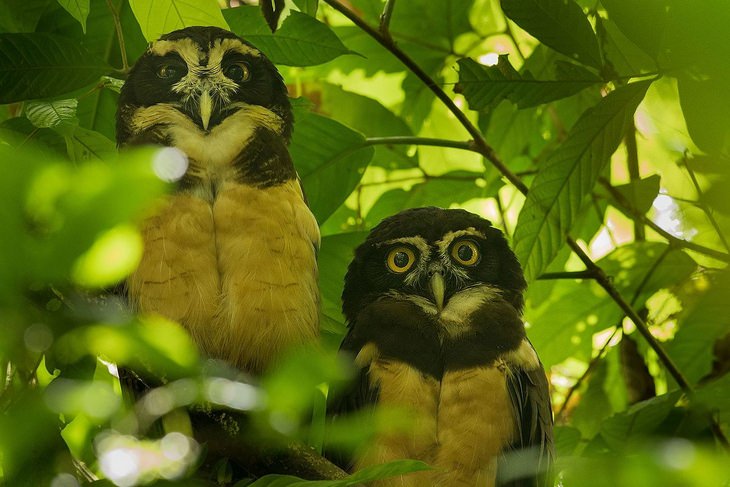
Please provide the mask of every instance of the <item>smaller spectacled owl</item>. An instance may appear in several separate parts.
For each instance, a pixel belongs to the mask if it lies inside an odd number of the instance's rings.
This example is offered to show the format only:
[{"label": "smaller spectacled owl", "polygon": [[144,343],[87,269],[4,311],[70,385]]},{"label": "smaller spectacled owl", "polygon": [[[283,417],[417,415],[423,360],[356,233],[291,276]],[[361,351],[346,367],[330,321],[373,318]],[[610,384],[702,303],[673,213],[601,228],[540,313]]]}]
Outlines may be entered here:
[{"label": "smaller spectacled owl", "polygon": [[122,147],[150,144],[177,148],[185,154],[188,163],[175,189],[143,224],[144,253],[137,269],[127,280],[126,289],[130,304],[136,311],[157,313],[185,325],[205,356],[224,360],[247,372],[260,375],[285,348],[315,340],[318,335],[318,289],[316,256],[320,238],[318,225],[307,205],[287,146],[292,133],[293,117],[286,86],[275,66],[260,50],[231,32],[218,28],[196,26],[174,31],[155,41],[133,66],[120,94],[117,121],[117,144]]},{"label": "smaller spectacled owl", "polygon": [[[521,315],[526,284],[521,267],[502,233],[487,220],[466,211],[431,207],[406,210],[381,222],[356,250],[345,279],[343,309],[349,328],[340,349],[351,353],[360,372],[355,385],[334,403],[336,414],[368,406],[402,407],[413,413],[414,431],[383,433],[354,461],[356,469],[393,460],[409,458],[425,461],[435,467],[434,471],[422,472],[379,482],[383,486],[523,486],[544,484],[552,459],[552,417],[547,378],[536,353],[527,338]],[[529,465],[517,465],[504,460],[514,456],[528,461]]]}]

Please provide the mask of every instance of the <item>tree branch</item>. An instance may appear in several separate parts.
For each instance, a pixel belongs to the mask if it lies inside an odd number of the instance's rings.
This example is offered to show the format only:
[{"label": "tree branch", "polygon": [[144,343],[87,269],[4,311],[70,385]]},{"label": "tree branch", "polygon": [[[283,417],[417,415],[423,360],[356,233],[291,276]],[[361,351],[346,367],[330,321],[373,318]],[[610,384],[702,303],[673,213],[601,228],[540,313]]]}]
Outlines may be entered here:
[{"label": "tree branch", "polygon": [[549,280],[572,279],[595,279],[596,277],[592,271],[588,270],[584,270],[582,271],[549,272],[544,273],[537,278],[539,280]]},{"label": "tree branch", "polygon": [[523,194],[527,194],[527,186],[514,174],[505,165],[497,156],[494,150],[486,141],[479,130],[457,106],[454,102],[428,74],[412,59],[395,44],[392,40],[385,37],[379,32],[368,24],[354,12],[337,0],[323,0],[329,5],[342,14],[393,54],[397,58],[432,91],[436,96],[452,113],[472,137],[477,151],[490,161],[495,168],[514,186]]},{"label": "tree branch", "polygon": [[386,38],[392,41],[391,34],[389,28],[390,23],[395,5],[395,0],[387,0],[380,18],[379,32]]}]

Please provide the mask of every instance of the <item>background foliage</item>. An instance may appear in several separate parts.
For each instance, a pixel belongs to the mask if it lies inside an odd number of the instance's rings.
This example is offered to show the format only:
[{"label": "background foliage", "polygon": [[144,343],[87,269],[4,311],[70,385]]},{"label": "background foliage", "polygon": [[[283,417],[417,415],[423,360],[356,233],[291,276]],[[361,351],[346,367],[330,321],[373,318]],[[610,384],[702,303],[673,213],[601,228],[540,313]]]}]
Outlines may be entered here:
[{"label": "background foliage", "polygon": [[[206,480],[193,480],[206,447],[191,439],[180,406],[205,403],[217,409],[247,411],[252,419],[245,435],[267,445],[294,439],[322,449],[322,398],[329,385],[348,376],[334,353],[344,330],[339,298],[344,270],[354,248],[380,219],[405,208],[426,205],[465,208],[485,216],[509,235],[530,280],[526,313],[530,336],[550,375],[556,420],[558,464],[562,485],[728,485],[727,433],[730,420],[730,284],[729,263],[730,201],[724,187],[730,165],[730,45],[725,38],[730,12],[725,0],[412,0],[288,1],[274,34],[258,7],[221,5],[211,0],[4,0],[0,15],[0,319],[0,484],[72,486],[87,481],[125,486],[141,483],[199,484],[238,481],[224,463]],[[142,244],[135,226],[167,187],[154,170],[165,162],[154,149],[117,154],[113,143],[116,99],[129,65],[163,32],[197,24],[225,26],[252,42],[278,64],[295,99],[296,123],[291,151],[324,237],[320,257],[324,352],[292,356],[256,386],[223,366],[202,361],[180,326],[152,316],[129,316],[114,299],[87,296],[116,284],[137,265]],[[144,364],[163,372],[170,382],[145,398],[141,407],[122,403],[113,364]],[[378,428],[395,427],[404,419],[396,414],[329,432],[329,441],[358,445]],[[423,467],[405,461],[327,485],[346,485]],[[146,436],[150,423],[165,416],[168,434],[161,439]],[[298,479],[271,476],[254,485],[299,485]],[[279,13],[280,2],[266,2],[263,11]]]}]

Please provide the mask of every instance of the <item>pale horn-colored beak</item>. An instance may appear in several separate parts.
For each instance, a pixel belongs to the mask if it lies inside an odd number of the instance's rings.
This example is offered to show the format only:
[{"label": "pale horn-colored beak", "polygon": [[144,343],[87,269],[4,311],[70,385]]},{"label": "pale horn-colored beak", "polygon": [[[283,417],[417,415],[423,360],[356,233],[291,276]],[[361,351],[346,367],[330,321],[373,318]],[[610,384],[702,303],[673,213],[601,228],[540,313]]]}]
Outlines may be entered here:
[{"label": "pale horn-colored beak", "polygon": [[211,96],[209,92],[205,89],[200,96],[199,101],[199,106],[200,114],[202,125],[204,130],[208,129],[213,108],[213,101]]},{"label": "pale horn-colored beak", "polygon": [[440,272],[435,272],[431,277],[429,284],[429,286],[439,312],[443,310],[444,300],[445,285],[443,277]]}]

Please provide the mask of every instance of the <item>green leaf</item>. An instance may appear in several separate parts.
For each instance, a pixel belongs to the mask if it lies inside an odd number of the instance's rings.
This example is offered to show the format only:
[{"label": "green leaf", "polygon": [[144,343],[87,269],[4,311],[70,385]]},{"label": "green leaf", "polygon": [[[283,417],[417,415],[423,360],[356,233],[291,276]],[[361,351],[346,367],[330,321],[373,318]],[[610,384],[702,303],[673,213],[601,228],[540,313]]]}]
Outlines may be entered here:
[{"label": "green leaf", "polygon": [[678,390],[670,393],[637,403],[625,411],[618,413],[604,421],[601,428],[601,435],[612,449],[621,451],[629,441],[652,433],[670,413],[681,394]]},{"label": "green leaf", "polygon": [[[659,175],[652,175],[645,178],[636,180],[626,184],[614,186],[613,189],[620,193],[630,203],[632,207],[643,213],[647,212],[652,206],[653,202],[659,193],[661,179]],[[596,193],[611,201],[612,198],[609,193],[601,186],[596,187]]]},{"label": "green leaf", "polygon": [[572,0],[500,0],[505,15],[530,34],[548,46],[563,54],[584,64],[600,70],[602,63],[596,36],[582,9]]},{"label": "green leaf", "polygon": [[621,31],[633,42],[654,58],[658,56],[661,46],[667,19],[667,0],[643,0],[639,2],[628,0],[601,0],[602,4],[608,13],[610,19],[614,21]]},{"label": "green leaf", "polygon": [[619,144],[628,124],[632,120],[634,112],[649,87],[650,82],[638,82],[618,89],[604,98],[595,106],[585,112],[572,128],[563,143],[543,163],[529,191],[527,200],[520,213],[514,237],[516,254],[525,269],[526,279],[532,280],[539,276],[557,254],[573,224],[587,196],[593,188],[600,174]]},{"label": "green leaf", "polygon": [[68,12],[81,24],[83,32],[86,33],[86,23],[90,8],[90,0],[58,0],[58,3]]},{"label": "green leaf", "polygon": [[78,99],[66,99],[51,101],[36,101],[28,102],[25,107],[25,112],[26,116],[35,127],[44,128],[52,128],[62,124],[71,124],[76,123],[76,111],[78,104]]},{"label": "green leaf", "polygon": [[306,481],[293,476],[275,475],[267,475],[254,482],[250,487],[348,487],[357,485],[363,483],[431,469],[428,465],[422,462],[414,460],[397,460],[385,464],[366,467],[344,479],[334,480]]},{"label": "green leaf", "polygon": [[365,146],[365,138],[360,134],[331,119],[311,113],[299,113],[290,148],[292,157],[303,184],[310,208],[320,223],[324,222],[346,199],[358,184],[374,152],[373,147]]},{"label": "green leaf", "polygon": [[68,157],[74,162],[90,160],[90,159],[105,160],[115,157],[117,152],[115,143],[100,133],[80,127],[75,126],[70,130],[63,133],[66,141]]},{"label": "green leaf", "polygon": [[98,80],[100,76],[108,72],[110,67],[101,60],[97,59],[71,39],[43,33],[34,34],[0,34],[0,103],[10,103],[30,99],[47,98],[63,94],[90,84]]},{"label": "green leaf", "polygon": [[40,0],[36,1],[20,0],[4,0],[2,12],[0,12],[0,31],[20,33],[31,33],[35,31],[39,20],[47,6],[53,0]]},{"label": "green leaf", "polygon": [[405,209],[431,205],[448,208],[456,204],[460,206],[472,199],[492,197],[501,185],[501,181],[497,180],[492,186],[488,185],[483,173],[464,171],[454,171],[441,175],[432,177],[407,189],[399,188],[388,191],[383,194],[366,214],[365,218],[369,225],[374,226],[384,218]]},{"label": "green leaf", "polygon": [[730,316],[727,312],[730,293],[730,272],[724,271],[711,281],[709,289],[701,296],[695,304],[684,311],[679,319],[679,328],[673,339],[668,343],[666,349],[678,367],[691,382],[695,382],[711,371],[713,359],[713,346],[716,340],[727,334],[730,329]]},{"label": "green leaf", "polygon": [[572,79],[558,80],[537,80],[528,71],[521,75],[509,63],[505,56],[501,55],[497,66],[484,66],[468,58],[459,60],[459,81],[454,91],[464,94],[472,110],[484,110],[504,99],[508,99],[520,108],[530,107],[546,103],[573,95],[588,87],[601,84],[602,80],[590,72],[573,64],[574,70]]},{"label": "green leaf", "polygon": [[719,411],[725,420],[730,419],[730,374],[725,374],[723,377],[704,384],[698,388],[692,398],[692,400],[712,411]]},{"label": "green leaf", "polygon": [[556,456],[559,458],[571,455],[574,453],[581,441],[581,434],[578,429],[570,426],[555,426],[554,432]]},{"label": "green leaf", "polygon": [[345,320],[341,310],[341,297],[345,275],[349,264],[354,254],[355,248],[366,239],[367,232],[354,232],[323,236],[318,257],[319,279],[321,294],[321,313],[324,319],[322,325],[323,331],[335,334],[338,342],[344,334],[344,326]]},{"label": "green leaf", "polygon": [[683,76],[678,79],[678,88],[680,102],[690,136],[697,146],[707,153],[716,154],[730,152],[730,95],[727,89],[727,79],[723,78],[696,80]]},{"label": "green leaf", "polygon": [[304,13],[313,17],[316,17],[317,12],[318,8],[319,2],[318,0],[294,0],[294,4],[298,7],[300,11]]},{"label": "green leaf", "polygon": [[341,55],[352,53],[342,43],[335,33],[325,24],[306,14],[294,11],[286,18],[276,33],[272,33],[256,7],[242,6],[236,8],[223,10],[223,15],[231,27],[231,30],[253,44],[265,54],[276,64],[295,66],[308,66],[321,64],[329,61]]},{"label": "green leaf", "polygon": [[[589,361],[593,348],[592,338],[595,333],[616,325],[623,316],[622,311],[596,282],[561,280],[557,284],[552,281],[537,281],[531,284],[527,294],[528,305],[525,311],[525,320],[529,323],[528,334],[546,367],[559,363],[569,357]],[[664,255],[668,248],[667,244],[644,242],[621,246],[597,262],[611,280],[618,291],[637,308],[659,289],[671,287],[688,278],[698,265],[686,254],[676,249]],[[544,287],[554,287],[549,300],[535,300],[531,296],[544,294]],[[652,272],[652,277],[644,282],[648,272]],[[639,294],[639,286],[644,283]],[[663,260],[657,264],[664,254]]]},{"label": "green leaf", "polygon": [[[346,91],[337,86],[325,83],[322,87],[322,100],[319,108],[321,112],[354,129],[370,137],[407,136],[414,135],[409,126],[400,118],[375,99]],[[390,169],[414,167],[418,165],[418,155],[408,155],[409,145],[375,145],[375,153],[371,164]]]},{"label": "green leaf", "polygon": [[200,25],[209,26],[215,26],[230,30],[223,16],[216,0],[129,0],[133,12],[142,30],[144,37],[150,42],[156,40],[162,35],[169,32],[187,27]]},{"label": "green leaf", "polygon": [[[427,38],[428,49],[436,50],[428,45],[437,46],[449,52],[453,50],[454,43],[458,36],[472,30],[469,19],[469,13],[474,3],[474,0],[442,0],[435,2],[431,0],[411,0],[403,2],[396,2],[390,27],[393,37],[398,40],[402,36],[404,41],[409,39],[417,44],[419,40]],[[382,7],[376,10],[379,18]],[[410,49],[405,50],[410,53]]]}]

